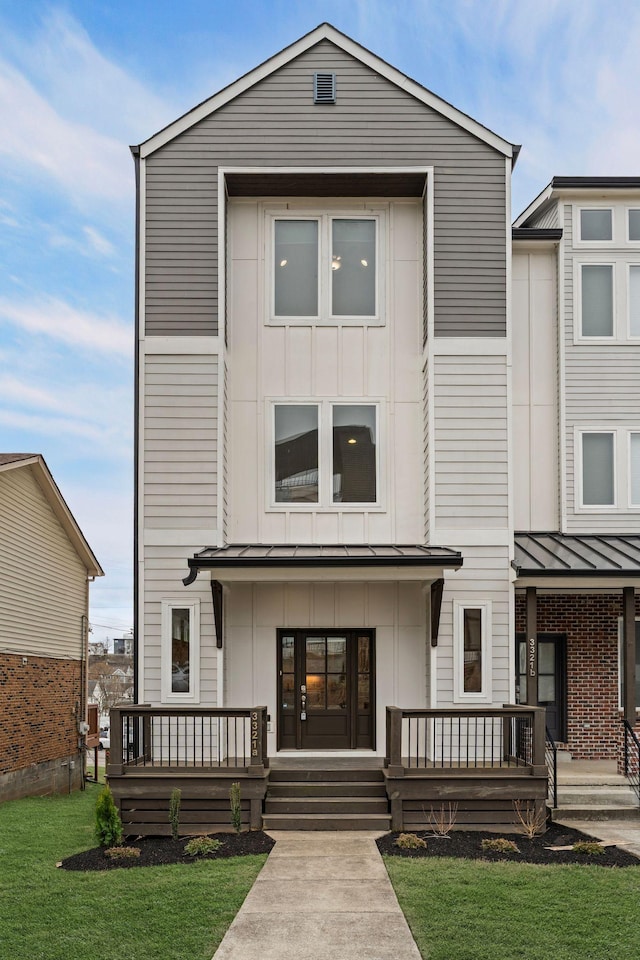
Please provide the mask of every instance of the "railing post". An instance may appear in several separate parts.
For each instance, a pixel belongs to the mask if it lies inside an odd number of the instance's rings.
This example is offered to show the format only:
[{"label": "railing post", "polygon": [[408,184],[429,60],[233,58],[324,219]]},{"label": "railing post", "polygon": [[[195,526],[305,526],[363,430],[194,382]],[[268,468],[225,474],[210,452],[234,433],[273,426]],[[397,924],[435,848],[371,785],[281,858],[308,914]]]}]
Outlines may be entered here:
[{"label": "railing post", "polygon": [[388,769],[389,776],[397,777],[404,776],[404,768],[402,762],[402,710],[396,707],[392,707],[388,706],[386,712],[386,737],[387,755],[385,758],[385,765]]},{"label": "railing post", "polygon": [[247,768],[247,775],[256,777],[265,775],[265,760],[267,760],[267,706],[251,707],[250,716],[250,762]]},{"label": "railing post", "polygon": [[[503,749],[502,756],[503,760],[508,760],[513,754],[513,745],[512,741],[513,725],[513,717],[509,715],[502,718],[502,727]],[[508,710],[511,705],[509,704],[503,704],[503,710]]]},{"label": "railing post", "polygon": [[143,716],[143,733],[142,754],[144,762],[146,763],[151,761],[151,716],[147,714]]},{"label": "railing post", "polygon": [[[106,770],[107,776],[118,776],[123,774],[123,754],[122,731],[122,711],[118,708],[112,708],[110,712],[110,748],[109,763]],[[116,762],[111,762],[112,758]]]},{"label": "railing post", "polygon": [[532,707],[533,721],[532,766],[540,766],[545,765],[546,727],[546,709],[543,707]]}]

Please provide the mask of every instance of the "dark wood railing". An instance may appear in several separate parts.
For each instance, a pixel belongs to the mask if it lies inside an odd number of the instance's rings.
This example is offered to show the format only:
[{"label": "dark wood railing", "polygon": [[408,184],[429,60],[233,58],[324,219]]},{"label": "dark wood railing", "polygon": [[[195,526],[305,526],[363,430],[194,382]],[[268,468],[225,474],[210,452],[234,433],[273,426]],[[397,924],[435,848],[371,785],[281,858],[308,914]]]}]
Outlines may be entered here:
[{"label": "dark wood railing", "polygon": [[548,772],[548,799],[550,804],[553,808],[557,808],[558,804],[557,746],[551,733],[546,727],[545,734],[546,738],[545,743],[545,756]]},{"label": "dark wood railing", "polygon": [[545,708],[507,705],[501,708],[488,708],[408,710],[387,706],[385,763],[391,775],[400,776],[407,770],[449,770],[511,768],[545,768]]},{"label": "dark wood railing", "polygon": [[626,718],[623,719],[624,729],[624,773],[633,789],[640,802],[640,742],[632,726]]},{"label": "dark wood railing", "polygon": [[250,776],[261,776],[268,765],[267,750],[267,707],[235,708],[152,707],[145,705],[112,708],[110,726],[110,761],[107,774],[119,777],[135,766],[137,772],[146,769],[162,769],[166,771],[208,770],[244,773]]}]

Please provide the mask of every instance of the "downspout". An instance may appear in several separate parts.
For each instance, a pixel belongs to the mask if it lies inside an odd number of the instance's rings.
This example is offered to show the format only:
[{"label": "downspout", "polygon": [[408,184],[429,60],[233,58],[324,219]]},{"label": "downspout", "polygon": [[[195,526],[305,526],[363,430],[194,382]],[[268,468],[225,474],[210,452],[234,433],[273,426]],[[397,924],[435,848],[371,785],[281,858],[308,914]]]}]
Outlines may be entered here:
[{"label": "downspout", "polygon": [[139,703],[139,667],[138,660],[139,638],[139,574],[138,570],[139,554],[138,531],[138,488],[139,470],[138,466],[139,450],[139,401],[140,315],[139,300],[140,278],[140,146],[131,146],[130,149],[134,160],[136,200],[135,207],[135,234],[134,325],[135,334],[134,357],[134,486],[133,523],[134,527],[133,544],[133,589],[134,623],[133,638],[134,690],[133,698],[135,703]]}]

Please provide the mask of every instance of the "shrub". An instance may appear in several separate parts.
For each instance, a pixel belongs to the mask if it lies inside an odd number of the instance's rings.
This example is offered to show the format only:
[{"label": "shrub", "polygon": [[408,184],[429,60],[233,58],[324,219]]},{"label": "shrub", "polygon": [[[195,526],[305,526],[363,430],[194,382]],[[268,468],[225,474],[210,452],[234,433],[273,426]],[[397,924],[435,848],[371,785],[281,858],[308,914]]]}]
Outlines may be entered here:
[{"label": "shrub", "polygon": [[604,848],[598,841],[578,841],[573,846],[572,851],[578,853],[588,856],[602,856],[605,852]]},{"label": "shrub", "polygon": [[239,782],[233,782],[231,786],[229,795],[230,797],[231,822],[235,830],[238,834],[242,831],[242,819],[241,796],[241,787]]},{"label": "shrub", "polygon": [[135,847],[119,846],[114,846],[105,850],[105,855],[113,859],[132,859],[140,857],[141,853],[140,849]]},{"label": "shrub", "polygon": [[169,805],[169,820],[171,825],[172,839],[176,842],[179,838],[179,823],[181,799],[181,790],[178,788],[174,788],[171,794]]},{"label": "shrub", "polygon": [[455,825],[457,819],[458,803],[454,803],[449,803],[446,807],[443,802],[437,810],[432,806],[427,814],[423,806],[423,811],[435,837],[450,839],[450,832]]},{"label": "shrub", "polygon": [[395,845],[401,849],[418,849],[427,847],[425,840],[412,833],[401,833],[395,841]]},{"label": "shrub", "polygon": [[508,853],[520,853],[519,849],[514,842],[505,838],[497,837],[499,838],[492,838],[482,839],[481,846],[483,852]]},{"label": "shrub", "polygon": [[528,801],[514,800],[513,805],[519,827],[523,833],[528,839],[532,839],[536,836],[544,833],[546,829],[547,812],[544,804],[537,805],[532,801]]},{"label": "shrub", "polygon": [[187,854],[194,857],[201,856],[217,851],[222,845],[220,840],[207,836],[196,836],[189,840],[185,845],[184,849]]},{"label": "shrub", "polygon": [[121,843],[123,833],[121,820],[110,789],[106,785],[99,795],[96,804],[96,826],[95,833],[98,844],[103,847],[111,847]]}]

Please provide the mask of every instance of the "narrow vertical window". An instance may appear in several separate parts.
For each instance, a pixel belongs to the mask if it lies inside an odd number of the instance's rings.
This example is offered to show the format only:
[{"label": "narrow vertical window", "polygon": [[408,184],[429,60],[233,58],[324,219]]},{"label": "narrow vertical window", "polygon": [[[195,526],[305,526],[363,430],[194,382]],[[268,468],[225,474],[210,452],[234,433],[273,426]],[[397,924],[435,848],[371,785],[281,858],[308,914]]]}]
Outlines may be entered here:
[{"label": "narrow vertical window", "polygon": [[332,281],[331,300],[331,316],[356,317],[372,317],[376,315],[376,221],[364,219],[333,219],[331,223],[331,277]]},{"label": "narrow vertical window", "polygon": [[465,608],[463,617],[464,688],[464,693],[482,693],[482,609]]},{"label": "narrow vertical window", "polygon": [[373,503],[377,501],[376,407],[370,404],[354,405],[337,405],[333,405],[333,503]]},{"label": "narrow vertical window", "polygon": [[190,693],[190,611],[186,608],[173,608],[171,612],[171,693]]},{"label": "narrow vertical window", "polygon": [[612,213],[611,209],[584,209],[580,211],[580,239],[583,241],[610,241],[612,238]]},{"label": "narrow vertical window", "polygon": [[609,265],[590,265],[583,264],[581,270],[581,303],[582,307],[581,326],[582,337],[613,337],[613,267]]},{"label": "narrow vertical window", "polygon": [[640,433],[630,433],[630,505],[636,507],[640,506]]},{"label": "narrow vertical window", "polygon": [[628,212],[628,235],[629,241],[635,242],[640,241],[640,209],[630,209]]},{"label": "narrow vertical window", "polygon": [[640,337],[640,265],[629,265],[629,335],[632,337]]},{"label": "narrow vertical window", "polygon": [[275,503],[318,503],[319,480],[318,429],[318,405],[283,405],[275,405],[275,421],[274,425],[275,445]]},{"label": "narrow vertical window", "polygon": [[609,432],[582,433],[582,505],[587,506],[611,506],[615,505],[614,434]]},{"label": "narrow vertical window", "polygon": [[274,313],[276,317],[318,317],[318,264],[319,244],[318,231],[319,225],[317,220],[274,220]]}]

